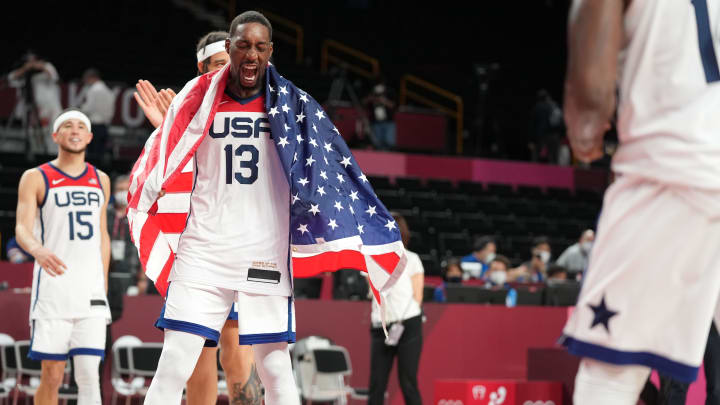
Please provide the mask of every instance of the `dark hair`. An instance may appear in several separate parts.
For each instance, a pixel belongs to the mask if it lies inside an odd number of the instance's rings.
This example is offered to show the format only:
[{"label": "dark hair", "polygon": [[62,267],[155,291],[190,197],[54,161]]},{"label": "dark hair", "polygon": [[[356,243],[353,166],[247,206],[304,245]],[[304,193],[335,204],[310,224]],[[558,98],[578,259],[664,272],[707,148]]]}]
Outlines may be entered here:
[{"label": "dark hair", "polygon": [[409,245],[411,236],[410,232],[409,227],[406,220],[402,215],[398,213],[393,211],[394,212],[390,212],[397,224],[400,232],[403,244],[407,250]]},{"label": "dark hair", "polygon": [[489,236],[479,236],[475,238],[473,246],[473,251],[479,251],[483,249],[490,243],[495,243],[495,239]]},{"label": "dark hair", "polygon": [[[210,44],[223,40],[227,39],[229,36],[227,32],[223,31],[213,31],[208,33],[201,37],[196,46],[196,52],[198,52],[205,47]],[[207,71],[210,61],[210,56],[201,61],[203,65],[203,70]],[[202,71],[198,70],[198,75],[202,75]]]},{"label": "dark hair", "polygon": [[506,268],[506,270],[509,270],[511,268],[511,264],[510,259],[503,255],[497,255],[491,262],[491,263],[496,261],[500,262],[504,264]]},{"label": "dark hair", "polygon": [[99,70],[95,68],[89,68],[85,70],[83,74],[83,79],[89,78],[91,77],[98,78],[99,80],[100,76],[101,78]]},{"label": "dark hair", "polygon": [[547,271],[547,277],[551,277],[557,274],[562,273],[567,273],[567,269],[565,267],[555,264],[551,265],[550,265]]},{"label": "dark hair", "polygon": [[269,38],[272,42],[272,27],[268,19],[264,15],[259,12],[255,11],[246,11],[239,15],[234,18],[231,23],[229,32],[231,38],[235,33],[235,31],[238,25],[249,23],[258,23],[266,26],[269,32]]},{"label": "dark hair", "polygon": [[536,236],[532,241],[532,248],[534,248],[541,244],[550,244],[549,239],[547,236]]},{"label": "dark hair", "polygon": [[441,270],[443,277],[447,272],[448,268],[453,265],[455,265],[460,266],[460,262],[461,263],[459,259],[455,257],[449,257],[447,258],[441,262]]}]

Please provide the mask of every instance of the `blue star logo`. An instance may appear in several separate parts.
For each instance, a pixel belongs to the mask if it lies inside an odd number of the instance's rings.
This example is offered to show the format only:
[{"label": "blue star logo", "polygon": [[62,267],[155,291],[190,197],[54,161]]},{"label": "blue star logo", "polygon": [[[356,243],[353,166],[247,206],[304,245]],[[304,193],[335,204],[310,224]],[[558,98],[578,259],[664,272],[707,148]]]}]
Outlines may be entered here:
[{"label": "blue star logo", "polygon": [[589,307],[593,310],[594,314],[594,318],[590,327],[591,329],[597,325],[601,323],[609,334],[609,319],[618,314],[618,311],[613,311],[607,308],[605,301],[605,296],[603,295],[600,303],[596,306],[588,304]]}]

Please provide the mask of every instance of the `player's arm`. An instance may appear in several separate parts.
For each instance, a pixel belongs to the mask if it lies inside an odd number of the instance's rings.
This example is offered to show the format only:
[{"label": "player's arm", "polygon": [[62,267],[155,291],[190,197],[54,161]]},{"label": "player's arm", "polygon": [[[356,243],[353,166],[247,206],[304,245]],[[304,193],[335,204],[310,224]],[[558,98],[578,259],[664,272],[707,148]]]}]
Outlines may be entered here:
[{"label": "player's arm", "polygon": [[424,280],[424,273],[419,273],[411,276],[411,280],[413,293],[413,297],[418,304],[422,305],[423,298]]},{"label": "player's arm", "polygon": [[110,255],[110,239],[107,226],[107,212],[108,202],[110,198],[110,180],[108,175],[103,172],[98,170],[98,172],[102,186],[103,192],[105,197],[103,206],[101,209],[100,224],[101,246],[101,254],[105,279],[105,289],[107,294],[108,286]]},{"label": "player's arm", "polygon": [[41,242],[34,236],[33,231],[38,208],[38,201],[42,201],[45,196],[45,186],[43,177],[39,170],[35,169],[29,169],[23,174],[20,180],[18,191],[18,202],[16,212],[16,225],[15,230],[17,243],[33,257],[46,272],[52,276],[61,275],[67,270],[67,266],[52,252],[43,246]]},{"label": "player's arm", "polygon": [[564,112],[567,128],[567,135],[574,154],[581,161],[590,162],[603,156],[603,135],[609,127],[609,121],[615,109],[615,101],[618,53],[621,47],[624,0],[575,0],[570,8],[568,34],[568,58],[564,100]]}]

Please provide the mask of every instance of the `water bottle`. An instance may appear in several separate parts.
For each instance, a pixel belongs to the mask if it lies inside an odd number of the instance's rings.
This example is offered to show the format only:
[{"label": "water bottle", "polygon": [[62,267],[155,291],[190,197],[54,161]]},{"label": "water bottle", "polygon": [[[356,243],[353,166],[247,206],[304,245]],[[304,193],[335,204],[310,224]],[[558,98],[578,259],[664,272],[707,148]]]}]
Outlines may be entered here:
[{"label": "water bottle", "polygon": [[517,292],[514,288],[510,288],[506,296],[505,302],[507,307],[515,307],[517,302]]}]

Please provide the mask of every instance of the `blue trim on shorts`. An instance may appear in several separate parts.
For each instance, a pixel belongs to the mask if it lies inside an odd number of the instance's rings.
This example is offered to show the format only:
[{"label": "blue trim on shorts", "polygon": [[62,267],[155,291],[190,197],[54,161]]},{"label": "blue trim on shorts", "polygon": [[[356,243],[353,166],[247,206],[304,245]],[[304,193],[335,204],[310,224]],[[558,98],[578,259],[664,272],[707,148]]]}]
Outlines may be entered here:
[{"label": "blue trim on shorts", "polygon": [[288,297],[288,319],[287,330],[286,332],[251,334],[243,334],[239,335],[239,345],[247,345],[267,343],[274,343],[281,342],[296,343],[296,333],[292,331],[292,297]]},{"label": "blue trim on shorts", "polygon": [[296,342],[296,332],[285,331],[287,332],[272,333],[256,334],[251,334],[239,335],[239,345],[247,345],[269,343],[285,342],[292,343]]},{"label": "blue trim on shorts", "polygon": [[69,350],[68,356],[73,357],[71,356],[82,355],[90,355],[97,356],[101,357],[101,360],[104,360],[105,356],[105,353],[103,349],[83,348],[74,348]]},{"label": "blue trim on shorts", "polygon": [[680,363],[659,355],[647,352],[636,352],[622,351],[578,340],[568,336],[563,336],[562,343],[567,348],[570,353],[578,356],[587,357],[613,364],[620,365],[627,365],[632,364],[643,365],[656,370],[661,374],[670,376],[682,382],[690,383],[696,380],[698,374],[699,368]]},{"label": "blue trim on shorts", "polygon": [[56,354],[39,352],[30,350],[28,353],[27,357],[33,360],[39,361],[46,360],[50,360],[63,361],[68,359],[68,354]]},{"label": "blue trim on shorts", "polygon": [[233,305],[232,303],[227,319],[228,320],[233,320],[237,321],[238,319],[238,313],[239,312],[235,311],[235,304],[233,301]]},{"label": "blue trim on shorts", "polygon": [[157,320],[155,326],[161,329],[168,329],[178,331],[186,332],[202,336],[209,340],[218,341],[221,333],[212,329],[195,323],[184,321],[167,319],[165,318],[161,318]]}]

